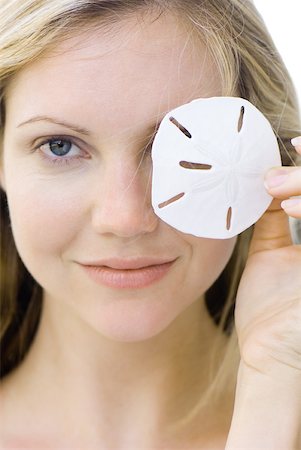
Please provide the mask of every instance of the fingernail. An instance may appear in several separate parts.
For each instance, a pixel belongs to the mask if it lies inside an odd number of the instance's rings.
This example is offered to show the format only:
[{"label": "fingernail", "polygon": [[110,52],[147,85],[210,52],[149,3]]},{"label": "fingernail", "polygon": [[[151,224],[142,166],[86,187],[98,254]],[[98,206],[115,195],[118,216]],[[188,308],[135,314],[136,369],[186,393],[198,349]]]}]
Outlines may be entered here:
[{"label": "fingernail", "polygon": [[297,137],[296,137],[292,139],[291,138],[291,142],[293,146],[301,146],[301,136]]},{"label": "fingernail", "polygon": [[281,202],[281,206],[283,209],[287,209],[292,208],[296,206],[301,205],[301,199],[290,199]]},{"label": "fingernail", "polygon": [[264,185],[265,183],[265,187],[269,188],[273,188],[279,186],[285,182],[288,178],[288,175],[274,175],[276,176],[271,176],[271,177],[266,179]]}]

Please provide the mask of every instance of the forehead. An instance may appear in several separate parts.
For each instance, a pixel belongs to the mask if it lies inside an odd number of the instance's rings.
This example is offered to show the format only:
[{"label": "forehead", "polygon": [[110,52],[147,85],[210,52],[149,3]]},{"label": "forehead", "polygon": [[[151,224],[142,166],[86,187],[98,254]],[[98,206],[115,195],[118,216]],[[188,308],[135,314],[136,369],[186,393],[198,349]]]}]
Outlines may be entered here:
[{"label": "forehead", "polygon": [[148,120],[155,120],[171,109],[194,98],[219,95],[220,85],[213,62],[206,47],[194,39],[188,29],[176,17],[162,15],[155,20],[143,19],[136,16],[111,26],[109,31],[100,29],[88,29],[65,41],[24,69],[16,76],[8,90],[7,101],[7,114],[13,111],[14,120],[22,122],[30,115],[52,114],[63,118],[67,115],[68,119],[78,121],[79,117],[82,125],[92,127],[102,126],[104,130],[116,131],[116,124],[121,130],[129,126],[134,127]]}]

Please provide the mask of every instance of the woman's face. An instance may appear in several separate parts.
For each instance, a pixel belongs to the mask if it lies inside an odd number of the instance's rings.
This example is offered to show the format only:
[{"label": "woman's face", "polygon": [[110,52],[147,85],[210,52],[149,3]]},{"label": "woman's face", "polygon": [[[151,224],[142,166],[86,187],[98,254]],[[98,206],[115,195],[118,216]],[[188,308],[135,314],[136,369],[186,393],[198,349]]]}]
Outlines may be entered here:
[{"label": "woman's face", "polygon": [[62,313],[74,313],[99,332],[114,339],[126,341],[144,340],[162,331],[186,308],[201,297],[219,275],[229,259],[236,240],[215,240],[198,238],[178,232],[157,218],[151,208],[151,161],[149,143],[158,123],[168,111],[195,98],[220,95],[220,85],[215,68],[206,49],[190,41],[185,31],[174,18],[162,16],[153,22],[129,20],[112,28],[112,32],[88,31],[69,40],[25,68],[13,79],[7,91],[7,113],[4,139],[3,184],[7,194],[14,236],[19,253],[28,269],[43,288],[46,302],[58,305]]}]

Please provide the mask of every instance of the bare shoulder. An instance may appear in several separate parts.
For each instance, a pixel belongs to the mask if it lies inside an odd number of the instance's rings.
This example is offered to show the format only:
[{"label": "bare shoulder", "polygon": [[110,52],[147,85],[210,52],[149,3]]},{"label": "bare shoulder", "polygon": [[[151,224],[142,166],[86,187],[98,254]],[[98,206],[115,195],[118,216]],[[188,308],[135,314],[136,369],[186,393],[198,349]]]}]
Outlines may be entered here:
[{"label": "bare shoulder", "polygon": [[13,436],[9,437],[4,437],[4,439],[1,439],[0,450],[53,450],[58,447],[49,446],[43,439],[39,440],[28,437],[20,437]]},{"label": "bare shoulder", "polygon": [[[10,384],[7,379],[5,379],[1,381],[0,388],[0,434],[1,439],[0,441],[2,445],[3,436],[5,432],[8,428],[9,414],[8,415],[9,396]],[[0,447],[1,449],[2,450],[2,447]]]},{"label": "bare shoulder", "polygon": [[47,438],[38,436],[36,432],[40,428],[38,422],[33,426],[31,407],[18,382],[18,377],[13,374],[1,381],[0,390],[0,450],[37,450],[58,448]]},{"label": "bare shoulder", "polygon": [[19,448],[18,442],[13,442],[9,437],[9,431],[13,425],[10,421],[9,413],[8,409],[9,401],[9,393],[8,384],[6,380],[1,382],[0,389],[0,450],[4,450],[8,449]]},{"label": "bare shoulder", "polygon": [[[0,390],[0,450],[17,449],[25,448],[21,439],[16,439],[16,435],[18,427],[18,405],[16,405],[14,401],[15,397],[10,375],[1,381]],[[13,411],[16,411],[14,416]]]}]

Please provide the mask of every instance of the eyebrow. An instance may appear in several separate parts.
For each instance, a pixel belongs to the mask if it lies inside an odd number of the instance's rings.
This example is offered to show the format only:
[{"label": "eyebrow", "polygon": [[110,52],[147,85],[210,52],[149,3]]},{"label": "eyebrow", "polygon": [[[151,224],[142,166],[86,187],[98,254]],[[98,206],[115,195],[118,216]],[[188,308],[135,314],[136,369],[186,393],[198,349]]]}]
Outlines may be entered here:
[{"label": "eyebrow", "polygon": [[32,123],[43,121],[49,122],[54,124],[68,128],[74,131],[75,132],[86,135],[90,135],[90,132],[86,129],[78,126],[74,124],[69,123],[53,117],[45,116],[35,116],[19,124],[17,127],[18,128],[25,125]]}]

